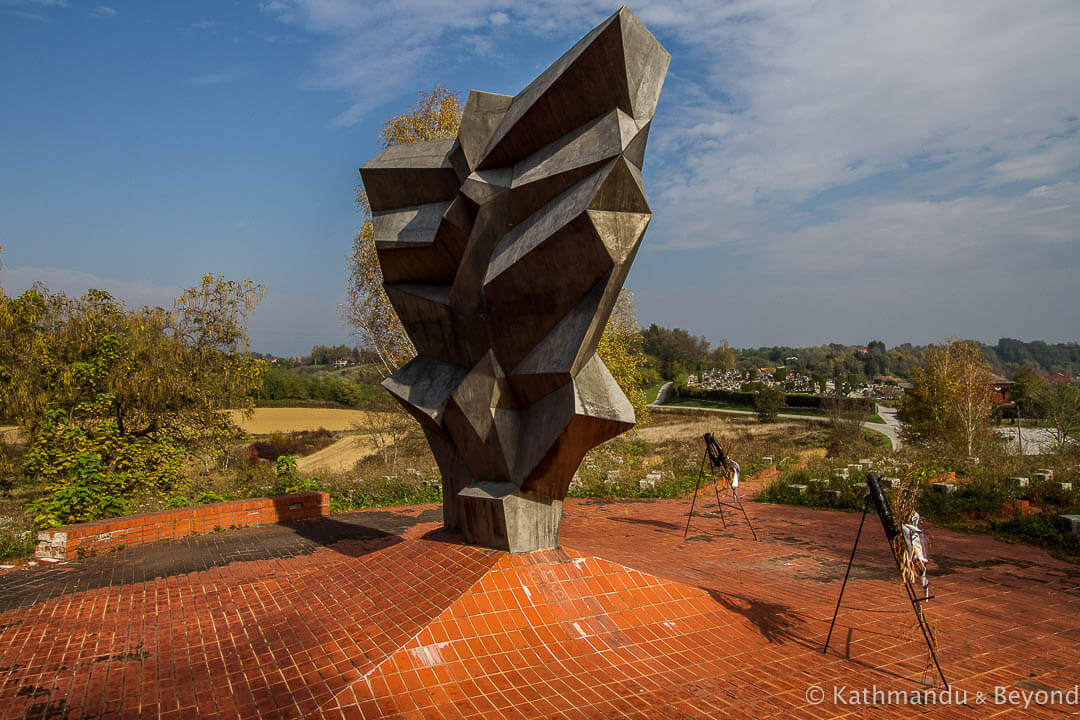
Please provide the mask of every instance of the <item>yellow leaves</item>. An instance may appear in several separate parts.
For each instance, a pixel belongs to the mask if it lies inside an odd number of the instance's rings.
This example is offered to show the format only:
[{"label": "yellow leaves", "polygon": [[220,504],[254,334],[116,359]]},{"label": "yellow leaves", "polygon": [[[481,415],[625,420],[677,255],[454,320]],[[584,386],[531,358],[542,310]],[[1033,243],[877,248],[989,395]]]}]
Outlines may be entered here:
[{"label": "yellow leaves", "polygon": [[633,295],[629,290],[621,290],[597,347],[597,353],[632,404],[639,420],[643,419],[647,413],[645,397],[641,388],[642,380],[642,370],[645,364],[645,358],[643,350],[643,340],[636,321],[636,310],[633,304]]},{"label": "yellow leaves", "polygon": [[[354,239],[352,251],[348,256],[349,277],[346,283],[347,302],[341,308],[342,313],[367,348],[376,352],[380,359],[384,375],[388,375],[414,356],[415,350],[382,287],[383,278],[375,246],[370,207],[361,186],[356,186],[356,207],[366,219]],[[430,93],[420,91],[418,101],[410,111],[392,117],[384,123],[378,139],[384,147],[407,143],[456,138],[463,108],[459,97],[437,83]]]},{"label": "yellow leaves", "polygon": [[409,112],[397,115],[384,122],[379,139],[383,147],[415,142],[455,138],[458,132],[463,107],[458,96],[437,83],[431,93],[420,91],[418,101]]},{"label": "yellow leaves", "polygon": [[902,419],[907,423],[912,434],[931,443],[942,444],[958,455],[973,455],[990,436],[989,417],[992,410],[993,374],[976,343],[950,338],[945,344],[928,346],[924,352],[922,362],[914,371],[911,391],[905,395],[902,405]]}]

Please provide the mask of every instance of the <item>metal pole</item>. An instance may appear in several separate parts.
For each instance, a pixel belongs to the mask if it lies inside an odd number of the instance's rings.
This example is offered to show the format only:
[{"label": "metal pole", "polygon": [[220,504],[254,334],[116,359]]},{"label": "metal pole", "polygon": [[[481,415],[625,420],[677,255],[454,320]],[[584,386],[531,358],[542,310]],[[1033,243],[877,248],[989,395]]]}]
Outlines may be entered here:
[{"label": "metal pole", "polygon": [[926,622],[919,604],[920,600],[909,580],[904,576],[902,564],[891,542],[887,537],[894,560],[904,582],[908,598],[911,603],[936,668],[947,691],[950,687],[942,669],[935,650],[936,638]]},{"label": "metal pole", "polygon": [[695,490],[692,499],[692,503],[688,518],[686,527],[684,531],[684,540],[687,536],[694,509],[702,475],[705,461],[707,456],[707,449],[706,452],[703,456],[702,464],[699,470],[699,475],[695,486]]},{"label": "metal pole", "polygon": [[[725,529],[727,528],[726,519],[723,509],[723,504],[721,501],[718,486],[715,468],[713,468],[712,477],[716,499],[723,524]],[[722,477],[727,477],[722,472]]]},{"label": "metal pole", "polygon": [[868,510],[870,499],[868,495],[864,503],[864,507],[858,530],[856,536],[847,568],[844,577],[841,589],[834,612],[834,614],[823,650],[823,654],[827,653],[828,647],[838,614],[843,595],[853,562],[862,530]]},{"label": "metal pole", "polygon": [[1017,417],[1017,428],[1018,450],[1018,454],[1022,456],[1023,455],[1022,436],[1020,418],[1020,413],[1019,404],[1014,402],[1015,407],[1016,405]]}]

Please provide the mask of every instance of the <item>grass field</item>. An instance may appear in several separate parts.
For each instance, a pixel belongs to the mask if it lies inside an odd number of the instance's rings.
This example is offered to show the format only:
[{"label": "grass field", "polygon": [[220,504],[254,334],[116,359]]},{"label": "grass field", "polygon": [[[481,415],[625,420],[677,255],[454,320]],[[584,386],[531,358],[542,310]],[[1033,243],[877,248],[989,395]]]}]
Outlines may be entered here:
[{"label": "grass field", "polygon": [[644,389],[645,398],[647,403],[652,403],[656,401],[659,391],[665,383],[661,382]]}]

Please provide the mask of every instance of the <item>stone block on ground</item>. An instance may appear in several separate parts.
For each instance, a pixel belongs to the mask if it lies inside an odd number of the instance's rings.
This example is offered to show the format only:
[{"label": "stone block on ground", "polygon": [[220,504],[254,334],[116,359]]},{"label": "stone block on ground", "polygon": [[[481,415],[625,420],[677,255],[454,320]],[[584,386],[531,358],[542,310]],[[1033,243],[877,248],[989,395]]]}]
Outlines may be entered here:
[{"label": "stone block on ground", "polygon": [[1067,532],[1074,534],[1080,534],[1080,515],[1063,515],[1058,515],[1059,522],[1063,529]]}]

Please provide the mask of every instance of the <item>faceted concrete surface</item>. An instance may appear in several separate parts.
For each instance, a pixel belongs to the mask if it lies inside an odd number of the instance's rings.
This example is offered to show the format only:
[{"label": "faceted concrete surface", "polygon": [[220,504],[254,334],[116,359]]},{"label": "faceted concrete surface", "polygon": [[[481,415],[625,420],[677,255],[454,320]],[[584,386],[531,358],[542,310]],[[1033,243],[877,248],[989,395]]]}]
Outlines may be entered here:
[{"label": "faceted concrete surface", "polygon": [[[935,552],[928,616],[939,632],[941,660],[956,692],[968,691],[968,706],[916,707],[878,702],[874,707],[833,703],[832,687],[912,691],[930,688],[935,679],[880,531],[872,524],[862,540],[829,655],[820,652],[858,520],[858,515],[747,503],[762,542],[753,542],[744,524],[725,530],[703,492],[688,541],[681,538],[689,501],[566,501],[562,550],[516,555],[468,546],[441,528],[437,507],[351,513],[313,524],[249,529],[136,548],[60,566],[22,569],[0,574],[0,718],[667,718],[990,717],[1059,717],[1080,711],[1076,706],[1030,707],[976,701],[976,691],[1070,689],[1080,679],[1080,569],[1032,548],[932,528]],[[825,703],[810,706],[806,695],[814,685],[829,692]]]},{"label": "faceted concrete surface", "polygon": [[373,214],[375,242],[387,294],[419,355],[382,384],[423,425],[442,472],[445,524],[479,545],[517,552],[554,548],[558,543],[563,497],[586,450],[633,427],[634,411],[595,350],[651,217],[641,174],[645,145],[671,56],[625,6],[586,35],[515,97],[472,90],[466,103],[457,139],[389,147],[360,169]]}]

